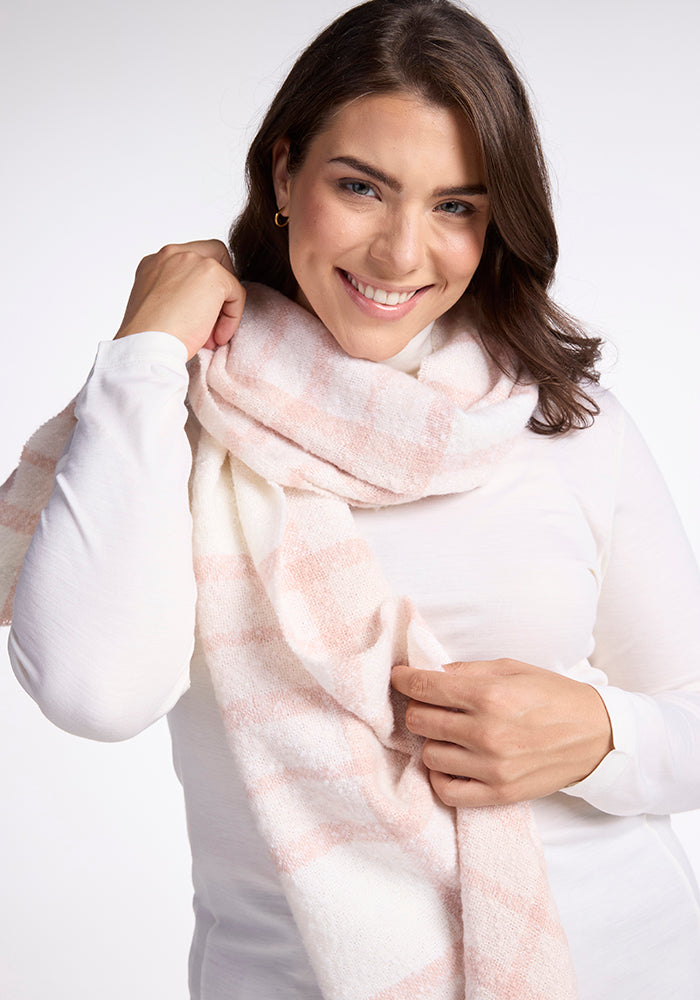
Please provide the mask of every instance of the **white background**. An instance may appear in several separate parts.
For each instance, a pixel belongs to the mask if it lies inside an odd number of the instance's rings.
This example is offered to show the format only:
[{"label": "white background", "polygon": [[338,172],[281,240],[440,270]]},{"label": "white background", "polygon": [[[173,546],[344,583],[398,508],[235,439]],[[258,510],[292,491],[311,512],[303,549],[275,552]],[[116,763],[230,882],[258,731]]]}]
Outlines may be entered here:
[{"label": "white background", "polygon": [[[258,118],[297,51],[346,5],[326,0],[261,0],[257,3],[164,0],[25,0],[0,13],[2,247],[0,313],[2,335],[0,480],[12,469],[27,435],[77,391],[90,367],[97,341],[114,335],[138,260],[164,243],[211,236],[223,237],[241,199],[242,157]],[[614,388],[642,426],[673,491],[697,553],[700,549],[700,524],[696,442],[700,411],[696,388],[699,326],[696,308],[699,222],[697,106],[700,70],[696,49],[700,19],[697,0],[586,0],[476,0],[472,8],[498,33],[531,84],[553,173],[562,251],[557,292],[562,303],[612,341],[603,381]],[[0,673],[0,868],[3,902],[0,912],[0,995],[15,1000],[153,1000],[186,998],[186,957],[191,924],[188,850],[178,786],[171,772],[165,723],[125,745],[91,744],[55,730],[17,686],[3,652]],[[699,814],[687,814],[677,824],[700,871]]]}]

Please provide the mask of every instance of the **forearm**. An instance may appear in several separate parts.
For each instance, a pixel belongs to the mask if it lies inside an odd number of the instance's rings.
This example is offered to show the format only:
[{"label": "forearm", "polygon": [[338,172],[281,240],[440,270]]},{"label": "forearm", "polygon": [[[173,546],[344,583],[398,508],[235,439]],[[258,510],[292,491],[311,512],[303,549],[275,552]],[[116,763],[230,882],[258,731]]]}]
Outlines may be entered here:
[{"label": "forearm", "polygon": [[11,660],[18,679],[52,721],[71,732],[96,739],[115,740],[133,735],[167,712],[187,686],[189,660],[193,643],[195,595],[191,551],[191,527],[187,495],[190,453],[184,430],[186,379],[184,347],[167,334],[145,334],[101,345],[94,370],[76,403],[77,424],[70,445],[58,465],[54,489],[28,551],[17,588],[10,641]]}]

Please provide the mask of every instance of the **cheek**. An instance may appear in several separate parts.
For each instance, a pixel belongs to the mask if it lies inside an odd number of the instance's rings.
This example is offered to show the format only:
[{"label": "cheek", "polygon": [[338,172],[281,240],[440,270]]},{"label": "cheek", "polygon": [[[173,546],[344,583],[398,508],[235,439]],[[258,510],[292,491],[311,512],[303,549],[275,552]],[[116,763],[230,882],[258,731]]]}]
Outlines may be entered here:
[{"label": "cheek", "polygon": [[470,232],[469,246],[469,251],[475,262],[473,266],[477,266],[482,256],[488,228],[489,220],[488,216],[480,216],[475,222]]},{"label": "cheek", "polygon": [[485,234],[485,228],[475,228],[446,238],[441,247],[441,258],[446,275],[453,277],[470,279],[482,256]]},{"label": "cheek", "polygon": [[340,220],[336,218],[337,213],[331,200],[309,191],[305,196],[298,199],[290,208],[289,245],[292,268],[297,263],[301,265],[305,260],[316,259],[323,259],[333,254],[343,230]]},{"label": "cheek", "polygon": [[303,191],[290,207],[289,244],[290,262],[293,270],[302,269],[312,263],[316,265],[341,266],[348,251],[364,246],[369,238],[368,213],[348,211],[347,206],[341,203],[337,197],[324,191]]}]

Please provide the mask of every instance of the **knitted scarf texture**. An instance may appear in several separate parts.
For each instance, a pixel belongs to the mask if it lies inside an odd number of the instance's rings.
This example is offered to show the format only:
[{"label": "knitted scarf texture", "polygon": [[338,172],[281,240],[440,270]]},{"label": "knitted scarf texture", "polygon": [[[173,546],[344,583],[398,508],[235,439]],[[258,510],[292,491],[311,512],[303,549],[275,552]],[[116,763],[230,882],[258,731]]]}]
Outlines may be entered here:
[{"label": "knitted scarf texture", "polygon": [[[527,804],[456,810],[441,804],[432,791],[421,757],[422,742],[402,724],[406,701],[389,688],[390,669],[396,662],[437,671],[449,659],[409,599],[392,593],[371,550],[355,531],[352,507],[381,507],[479,488],[525,426],[537,403],[536,389],[501,372],[486,354],[460,306],[440,319],[432,332],[433,348],[415,377],[345,355],[319,321],[289,300],[264,286],[250,285],[242,323],[230,346],[199,353],[190,366],[191,429],[194,447],[191,493],[198,640],[210,670],[228,740],[324,997],[335,1000],[573,1000],[575,994],[569,954],[547,883],[543,855]],[[19,468],[0,490],[0,604],[5,622],[11,617],[12,592],[31,534],[50,493],[53,469],[73,426],[70,408],[38,431],[25,447]]]}]

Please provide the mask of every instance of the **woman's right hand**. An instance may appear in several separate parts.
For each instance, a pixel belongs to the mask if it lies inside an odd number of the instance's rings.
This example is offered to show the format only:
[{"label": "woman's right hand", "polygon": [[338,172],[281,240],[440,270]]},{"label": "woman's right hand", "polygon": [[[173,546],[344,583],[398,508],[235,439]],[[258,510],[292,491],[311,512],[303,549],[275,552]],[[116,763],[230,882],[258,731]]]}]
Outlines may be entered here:
[{"label": "woman's right hand", "polygon": [[150,330],[155,330],[172,334],[186,346],[189,361],[202,346],[213,349],[229,341],[239,325],[245,302],[245,290],[235,276],[228,251],[224,243],[217,239],[164,246],[158,253],[145,257],[139,264],[123,320],[115,339]]}]

